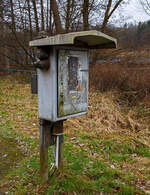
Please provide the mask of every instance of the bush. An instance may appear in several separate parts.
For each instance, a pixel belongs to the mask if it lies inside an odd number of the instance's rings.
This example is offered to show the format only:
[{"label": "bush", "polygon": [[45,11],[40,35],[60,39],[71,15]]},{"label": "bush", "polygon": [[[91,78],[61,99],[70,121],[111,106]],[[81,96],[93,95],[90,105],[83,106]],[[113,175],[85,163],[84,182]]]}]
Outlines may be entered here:
[{"label": "bush", "polygon": [[142,98],[147,98],[150,94],[150,69],[132,68],[128,68],[125,64],[117,63],[109,62],[111,63],[105,62],[107,63],[100,64],[96,63],[96,64],[91,66],[90,69],[90,88],[94,88],[95,90],[106,91],[112,89],[118,89],[122,91],[127,92],[132,91],[134,95],[134,100],[138,100]]}]

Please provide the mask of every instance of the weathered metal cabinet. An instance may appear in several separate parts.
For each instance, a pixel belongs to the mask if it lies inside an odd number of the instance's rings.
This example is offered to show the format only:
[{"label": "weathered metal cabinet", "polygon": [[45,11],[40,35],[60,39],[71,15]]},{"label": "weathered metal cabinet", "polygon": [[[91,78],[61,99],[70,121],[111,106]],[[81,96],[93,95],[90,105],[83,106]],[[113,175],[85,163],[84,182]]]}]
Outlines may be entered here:
[{"label": "weathered metal cabinet", "polygon": [[45,70],[38,69],[38,94],[39,114],[39,118],[55,122],[56,121],[63,120],[72,117],[81,115],[87,113],[88,109],[88,73],[89,69],[88,56],[88,49],[105,48],[112,48],[116,47],[116,40],[104,34],[97,31],[86,31],[84,32],[80,32],[64,34],[37,40],[30,42],[30,46],[35,47],[45,48],[48,52],[49,56],[49,61],[50,65],[49,69]]},{"label": "weathered metal cabinet", "polygon": [[50,51],[50,67],[47,71],[38,69],[38,92],[39,114],[39,118],[52,121],[56,121],[66,119],[75,116],[81,115],[86,113],[88,109],[88,52],[84,50],[70,50],[70,48],[61,48],[53,47]]}]

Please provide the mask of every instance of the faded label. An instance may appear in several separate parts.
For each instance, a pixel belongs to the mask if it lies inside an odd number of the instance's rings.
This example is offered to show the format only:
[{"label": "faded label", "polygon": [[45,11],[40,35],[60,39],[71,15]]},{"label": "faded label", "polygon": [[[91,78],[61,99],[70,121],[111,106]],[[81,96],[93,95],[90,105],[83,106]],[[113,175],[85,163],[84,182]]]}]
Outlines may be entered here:
[{"label": "faded label", "polygon": [[69,91],[74,90],[76,90],[78,85],[78,73],[79,63],[79,59],[77,57],[69,56],[68,59],[68,81]]}]

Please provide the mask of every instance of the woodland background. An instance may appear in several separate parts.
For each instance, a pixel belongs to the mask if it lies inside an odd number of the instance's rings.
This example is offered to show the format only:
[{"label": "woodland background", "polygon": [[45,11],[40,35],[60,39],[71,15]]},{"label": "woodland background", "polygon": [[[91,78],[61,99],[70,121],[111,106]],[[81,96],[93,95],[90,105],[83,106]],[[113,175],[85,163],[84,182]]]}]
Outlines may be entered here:
[{"label": "woodland background", "polygon": [[[0,68],[4,67],[8,68],[12,67],[31,68],[30,66],[32,63],[32,52],[28,46],[29,41],[35,39],[39,33],[39,32],[44,31],[47,36],[63,33],[86,30],[90,30],[94,29],[99,30],[108,34],[118,39],[119,43],[119,47],[124,48],[131,48],[136,49],[144,45],[148,45],[150,40],[150,21],[144,23],[138,22],[140,24],[126,23],[127,18],[123,16],[122,11],[128,3],[128,0],[58,0],[0,0]],[[143,6],[143,10],[148,14],[150,9],[149,2],[146,0],[139,0]],[[114,24],[118,24],[117,26]]]},{"label": "woodland background", "polygon": [[[118,49],[105,51],[99,50],[90,52],[90,86],[102,91],[113,88],[126,89],[135,90],[139,92],[138,96],[140,97],[147,96],[150,92],[149,81],[150,75],[149,67],[150,57],[149,43],[150,45],[150,21],[136,23],[128,23],[128,18],[123,15],[123,11],[130,1],[128,0],[61,0],[0,0],[0,72],[5,75],[7,71],[3,72],[4,69],[27,70],[35,70],[33,66],[34,59],[34,51],[29,46],[29,41],[36,39],[41,33],[43,37],[45,36],[50,36],[62,33],[90,30],[98,30],[118,39]],[[142,5],[142,11],[149,15],[150,15],[150,2],[147,0],[136,0]]]}]

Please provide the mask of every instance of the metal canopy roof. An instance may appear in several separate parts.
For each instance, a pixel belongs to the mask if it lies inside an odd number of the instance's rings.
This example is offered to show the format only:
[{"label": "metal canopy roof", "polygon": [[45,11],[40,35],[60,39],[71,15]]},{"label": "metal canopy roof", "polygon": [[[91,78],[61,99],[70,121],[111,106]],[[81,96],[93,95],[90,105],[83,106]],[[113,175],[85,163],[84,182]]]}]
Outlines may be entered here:
[{"label": "metal canopy roof", "polygon": [[95,30],[91,30],[93,31],[85,31],[69,33],[65,34],[61,34],[44,38],[39,39],[32,41],[31,40],[29,44],[31,47],[50,46],[56,46],[54,45],[61,46],[66,46],[70,45],[78,47],[88,48],[90,49],[109,48],[116,48],[117,44],[117,40],[105,34]]}]

